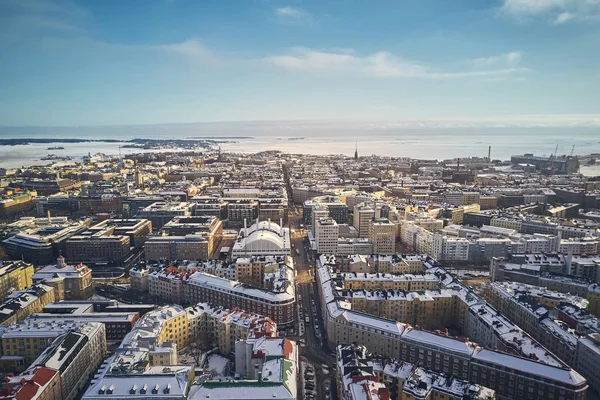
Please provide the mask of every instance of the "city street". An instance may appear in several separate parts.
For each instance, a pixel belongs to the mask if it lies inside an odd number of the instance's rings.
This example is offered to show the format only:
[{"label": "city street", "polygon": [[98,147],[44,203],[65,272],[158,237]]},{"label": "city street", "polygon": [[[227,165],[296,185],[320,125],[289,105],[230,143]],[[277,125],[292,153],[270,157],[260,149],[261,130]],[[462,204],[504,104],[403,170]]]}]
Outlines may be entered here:
[{"label": "city street", "polygon": [[[324,336],[323,323],[317,291],[314,280],[314,261],[308,247],[306,231],[300,228],[302,221],[301,208],[291,207],[289,217],[290,228],[294,230],[292,234],[292,239],[294,262],[296,270],[296,279],[299,331],[298,342],[300,346],[300,354],[301,358],[314,366],[315,372],[315,398],[320,399],[335,398],[335,370],[334,366],[335,358],[327,348]],[[299,255],[295,250],[299,249]]]}]

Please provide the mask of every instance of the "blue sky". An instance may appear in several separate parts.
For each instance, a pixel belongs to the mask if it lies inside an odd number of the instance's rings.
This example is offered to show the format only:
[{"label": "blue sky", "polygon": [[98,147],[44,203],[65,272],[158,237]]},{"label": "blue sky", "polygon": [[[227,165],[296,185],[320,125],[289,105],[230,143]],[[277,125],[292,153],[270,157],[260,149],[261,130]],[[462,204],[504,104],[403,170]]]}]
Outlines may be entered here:
[{"label": "blue sky", "polygon": [[571,123],[600,123],[600,0],[378,0],[364,1],[202,0],[100,0],[78,1],[38,0],[0,0],[0,126],[63,126],[141,124],[217,121],[326,119],[345,120],[497,120],[546,116]]}]

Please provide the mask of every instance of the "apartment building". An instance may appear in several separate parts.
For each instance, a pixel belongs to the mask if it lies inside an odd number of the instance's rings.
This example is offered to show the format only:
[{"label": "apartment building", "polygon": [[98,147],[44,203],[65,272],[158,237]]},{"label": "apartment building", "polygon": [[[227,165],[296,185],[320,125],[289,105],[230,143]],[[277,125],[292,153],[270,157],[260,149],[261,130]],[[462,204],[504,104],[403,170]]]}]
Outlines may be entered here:
[{"label": "apartment building", "polygon": [[[28,368],[46,349],[52,345],[54,341],[60,338],[70,331],[80,332],[92,338],[96,335],[103,335],[104,331],[98,322],[71,321],[67,321],[59,317],[53,321],[36,319],[35,317],[29,317],[21,322],[8,326],[0,333],[0,343],[3,357],[0,360],[4,368],[9,369],[15,372],[21,372]],[[98,362],[98,357],[94,360]]]},{"label": "apartment building", "polygon": [[[403,323],[377,317],[353,310],[351,304],[341,300],[335,293],[333,280],[326,266],[336,262],[333,257],[321,256],[317,262],[317,279],[328,340],[331,346],[349,343],[363,345],[376,354],[384,354],[402,361],[418,363],[423,367],[469,380],[495,390],[500,399],[528,399],[532,389],[534,399],[558,398],[583,399],[589,384],[584,378],[514,325],[507,336],[499,339],[505,344],[506,353],[481,347],[477,344],[479,337],[473,338],[474,342],[452,338],[447,333],[426,331]],[[455,301],[465,304],[459,310],[456,319],[464,322],[457,328],[467,333],[471,306],[485,303],[463,285]],[[447,287],[462,286],[434,262],[424,258],[429,272],[438,276],[440,283]],[[495,328],[495,323],[481,324],[488,327],[488,333]],[[535,393],[535,388],[539,388],[539,394]],[[515,340],[520,344],[512,345]]]},{"label": "apartment building", "polygon": [[219,245],[221,241],[223,232],[223,223],[217,216],[192,216],[190,217],[175,217],[164,225],[161,230],[161,234],[164,236],[184,236],[193,234],[205,236],[208,243],[208,253],[212,256],[214,251]]},{"label": "apartment building", "polygon": [[600,370],[598,367],[598,361],[600,358],[600,333],[592,333],[579,339],[577,343],[576,357],[577,361],[577,369],[588,381],[593,388],[600,388]]},{"label": "apartment building", "polygon": [[92,279],[92,270],[83,264],[68,265],[64,257],[59,256],[55,265],[48,265],[38,269],[32,277],[33,281],[37,283],[43,283],[54,288],[54,296],[56,301],[61,300],[82,300],[87,299],[93,295],[94,289]]},{"label": "apartment building", "polygon": [[152,236],[148,238],[144,247],[146,260],[166,260],[170,261],[179,260],[209,260],[213,255],[213,249],[211,249],[211,241],[207,236],[200,234],[188,234],[184,236]]},{"label": "apartment building", "polygon": [[339,224],[332,218],[325,219],[318,219],[315,223],[314,227],[316,247],[317,253],[322,254],[337,254],[337,249],[339,233]]},{"label": "apartment building", "polygon": [[175,267],[167,267],[167,268],[156,270],[148,274],[148,286],[149,294],[163,300],[170,301],[179,304],[187,300],[187,298],[184,292],[184,280],[189,279],[190,276],[195,273],[195,270],[181,270]]},{"label": "apartment building", "polygon": [[369,227],[369,239],[373,246],[373,253],[378,254],[395,254],[395,249],[396,229],[395,225],[385,218],[379,218],[371,220]]},{"label": "apartment building", "polygon": [[194,370],[192,366],[177,365],[176,353],[178,348],[184,347],[189,342],[189,328],[186,311],[179,306],[166,306],[146,314],[138,320],[131,334],[127,335],[117,350],[103,365],[96,373],[92,382],[81,398],[85,400],[95,400],[111,398],[141,398],[157,397],[181,400],[186,399],[194,377]]},{"label": "apartment building", "polygon": [[55,300],[54,295],[54,288],[43,284],[34,284],[28,288],[11,293],[7,298],[0,306],[0,325],[9,325],[21,321],[31,314],[41,312],[44,306]]},{"label": "apartment building", "polygon": [[[82,323],[70,323],[64,322],[52,323],[27,320],[21,323],[10,327],[2,333],[2,343],[3,349],[11,353],[25,365],[32,357],[31,365],[22,376],[32,375],[41,367],[54,371],[59,377],[60,399],[69,400],[77,398],[86,387],[93,374],[104,358],[106,353],[106,341],[104,325],[96,322]],[[56,393],[49,391],[51,396]]]},{"label": "apartment building", "polygon": [[0,260],[0,301],[4,301],[8,295],[10,293],[15,290],[22,290],[27,287],[31,286],[34,269],[32,264],[21,261],[15,261],[1,262]]},{"label": "apartment building", "polygon": [[61,400],[61,395],[62,389],[60,385],[60,376],[58,372],[44,367],[36,367],[25,373],[5,378],[0,389],[0,400],[28,399]]},{"label": "apartment building", "polygon": [[197,400],[211,398],[217,398],[225,400],[231,400],[243,398],[258,399],[275,398],[285,400],[297,400],[299,373],[298,347],[295,342],[286,338],[270,337],[264,337],[252,338],[239,342],[235,349],[236,373],[243,378],[233,383],[224,381],[207,381],[193,387],[188,399]]},{"label": "apartment building", "polygon": [[[249,375],[262,367],[258,351],[252,351],[257,346],[263,355],[270,354],[269,358],[276,359],[275,355],[271,349],[281,348],[286,349],[292,344],[265,343],[266,339],[285,340],[276,338],[278,328],[269,318],[236,309],[230,310],[211,306],[205,303],[183,309],[179,306],[167,306],[148,313],[138,320],[131,333],[125,338],[116,352],[98,371],[91,385],[82,398],[86,400],[97,400],[109,398],[138,398],[142,399],[156,397],[181,400],[207,398],[206,393],[210,393],[215,399],[214,385],[210,382],[203,383],[202,390],[199,385],[192,386],[194,379],[194,367],[177,364],[177,349],[186,346],[193,346],[198,341],[206,341],[207,345],[216,345],[222,354],[235,354],[240,375],[244,378],[254,379],[254,384],[258,378]],[[244,381],[236,381],[236,398],[248,397],[252,389],[245,390]],[[228,393],[226,389],[218,391],[220,398],[230,398],[221,396]],[[271,389],[276,381],[272,374],[271,384]],[[295,382],[295,369],[289,369],[293,374]],[[264,376],[269,376],[267,368]]]},{"label": "apartment building", "polygon": [[217,277],[213,275],[198,272],[191,275],[187,280],[183,281],[185,298],[192,303],[203,302],[222,305],[227,308],[239,307],[245,310],[270,317],[279,327],[294,324],[295,297],[293,280],[276,292],[244,285],[240,282]]},{"label": "apartment building", "polygon": [[[239,258],[235,262],[236,277],[234,279],[247,284],[266,289],[273,285],[277,275],[284,275],[287,279],[287,275],[293,273],[293,261],[291,257],[283,256],[256,256]],[[282,272],[278,270],[283,269],[285,270]],[[284,285],[287,283],[281,283]]]},{"label": "apartment building", "polygon": [[251,221],[256,220],[259,216],[260,202],[256,199],[233,198],[235,199],[224,199],[228,202],[227,217],[228,223],[238,226],[246,220]]}]

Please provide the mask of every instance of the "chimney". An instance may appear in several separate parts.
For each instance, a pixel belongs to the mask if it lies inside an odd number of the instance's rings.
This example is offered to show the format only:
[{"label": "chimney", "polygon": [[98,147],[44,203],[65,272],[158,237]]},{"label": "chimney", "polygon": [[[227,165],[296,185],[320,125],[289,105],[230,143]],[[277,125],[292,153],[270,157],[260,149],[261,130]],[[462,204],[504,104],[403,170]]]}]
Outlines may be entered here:
[{"label": "chimney", "polygon": [[379,388],[378,393],[380,400],[390,400],[390,393],[388,388],[384,387],[385,388]]},{"label": "chimney", "polygon": [[488,151],[488,162],[491,162],[491,146],[489,146]]}]

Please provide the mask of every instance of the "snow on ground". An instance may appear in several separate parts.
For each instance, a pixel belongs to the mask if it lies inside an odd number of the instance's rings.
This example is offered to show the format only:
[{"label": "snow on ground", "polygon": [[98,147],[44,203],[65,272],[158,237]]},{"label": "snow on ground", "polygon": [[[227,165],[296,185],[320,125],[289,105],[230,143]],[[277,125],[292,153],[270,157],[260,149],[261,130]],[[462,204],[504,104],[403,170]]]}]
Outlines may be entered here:
[{"label": "snow on ground", "polygon": [[204,369],[207,372],[211,373],[215,378],[222,377],[229,377],[230,367],[231,361],[227,358],[221,355],[217,354],[212,354],[207,357]]}]

